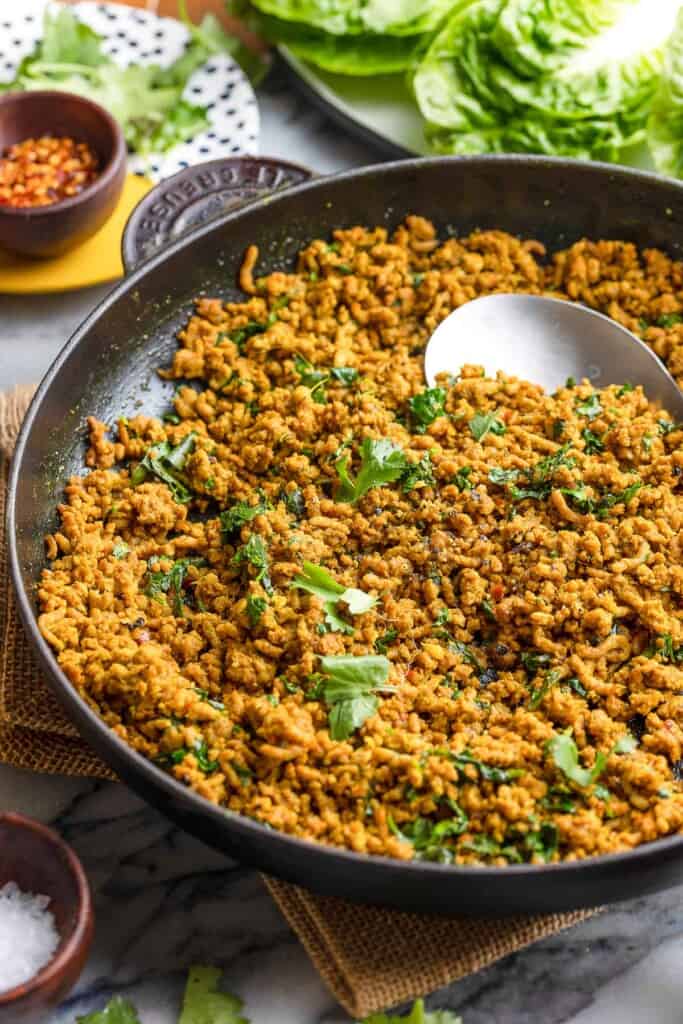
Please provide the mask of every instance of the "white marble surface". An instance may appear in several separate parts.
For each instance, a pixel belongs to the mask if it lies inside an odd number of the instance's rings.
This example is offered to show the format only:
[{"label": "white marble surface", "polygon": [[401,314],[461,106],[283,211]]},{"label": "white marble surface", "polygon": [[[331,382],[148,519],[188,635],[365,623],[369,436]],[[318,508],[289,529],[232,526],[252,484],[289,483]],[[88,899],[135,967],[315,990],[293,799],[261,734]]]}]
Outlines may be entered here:
[{"label": "white marble surface", "polygon": [[[302,950],[254,873],[215,853],[175,829],[122,786],[35,776],[0,767],[0,809],[18,809],[54,824],[79,853],[89,874],[96,900],[97,930],[92,956],[76,990],[51,1018],[51,1024],[72,1024],[76,1016],[101,1006],[116,991],[136,1001],[144,1024],[174,1024],[186,967],[192,963],[215,963],[225,968],[225,984],[244,998],[253,1024],[342,1024],[348,1020],[321,983]],[[458,1009],[467,1024],[683,1024],[683,888],[616,907],[583,925],[537,945],[430,997],[428,1006]],[[21,298],[0,296],[0,386],[38,379],[79,321],[108,290],[101,288],[66,296]],[[261,152],[293,158],[323,173],[370,162],[378,158],[369,148],[348,138],[292,93],[289,85],[277,77],[262,90],[263,126]]]}]

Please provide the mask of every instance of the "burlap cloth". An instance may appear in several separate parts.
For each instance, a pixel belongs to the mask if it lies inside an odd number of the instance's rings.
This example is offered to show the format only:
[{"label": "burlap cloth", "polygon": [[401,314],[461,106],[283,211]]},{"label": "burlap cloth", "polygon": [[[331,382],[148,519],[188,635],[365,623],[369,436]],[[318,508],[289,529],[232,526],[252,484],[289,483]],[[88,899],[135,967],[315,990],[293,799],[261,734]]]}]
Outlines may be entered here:
[{"label": "burlap cloth", "polygon": [[[319,896],[271,878],[263,879],[334,996],[355,1019],[424,994],[482,968],[508,954],[584,919],[591,911],[510,919],[437,918],[359,906],[332,898]],[[0,762],[39,772],[114,778],[111,772],[82,741],[43,681],[17,617],[13,592],[7,577],[5,523],[4,514],[8,459],[33,389],[21,388],[0,398]]]}]

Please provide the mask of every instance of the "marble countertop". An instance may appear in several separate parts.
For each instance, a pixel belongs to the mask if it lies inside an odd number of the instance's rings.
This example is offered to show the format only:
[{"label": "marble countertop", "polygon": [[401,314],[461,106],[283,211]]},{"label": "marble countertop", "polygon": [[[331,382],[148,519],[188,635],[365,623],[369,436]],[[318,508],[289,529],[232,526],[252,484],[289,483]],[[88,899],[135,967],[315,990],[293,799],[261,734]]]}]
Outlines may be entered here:
[{"label": "marble countertop", "polygon": [[[343,1024],[349,1020],[336,1005],[255,873],[212,851],[175,828],[120,785],[30,775],[0,766],[0,808],[20,810],[53,824],[75,848],[84,862],[96,897],[97,937],[89,963],[75,991],[50,1019],[50,1024],[72,1024],[76,1016],[101,1007],[114,992],[135,1001],[144,1024],[175,1024],[186,968],[193,963],[214,963],[225,968],[225,985],[244,999],[252,1024]],[[619,905],[574,929],[540,943],[429,997],[428,1007],[457,1009],[466,1024],[677,1024],[683,1023],[683,887],[652,897]],[[0,296],[0,387],[38,380],[79,321],[107,293],[107,286],[61,296],[21,297]],[[261,151],[265,154],[292,158],[324,174],[378,160],[372,149],[349,138],[296,95],[286,80],[275,75],[261,91],[262,124]]]}]

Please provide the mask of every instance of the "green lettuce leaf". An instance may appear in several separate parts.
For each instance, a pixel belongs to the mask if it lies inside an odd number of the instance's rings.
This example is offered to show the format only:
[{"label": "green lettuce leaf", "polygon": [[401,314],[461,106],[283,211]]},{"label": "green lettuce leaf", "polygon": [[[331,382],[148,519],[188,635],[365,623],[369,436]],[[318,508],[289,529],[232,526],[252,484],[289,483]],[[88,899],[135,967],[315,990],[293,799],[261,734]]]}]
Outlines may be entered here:
[{"label": "green lettuce leaf", "polygon": [[118,996],[114,996],[102,1010],[93,1012],[76,1018],[76,1024],[141,1024],[135,1007],[128,1001]]},{"label": "green lettuce leaf", "polygon": [[182,1010],[177,1024],[249,1024],[249,1020],[241,1014],[243,1003],[237,996],[217,990],[223,972],[219,968],[207,966],[195,966],[190,968],[183,999]]},{"label": "green lettuce leaf", "polygon": [[272,43],[286,45],[295,56],[334,74],[361,76],[401,73],[415,66],[425,48],[424,36],[379,36],[368,34],[352,34],[340,36],[266,15],[262,15],[253,20],[253,27]]},{"label": "green lettuce leaf", "polygon": [[255,6],[264,13],[285,21],[297,23],[337,36],[371,33],[379,35],[413,36],[433,30],[453,6],[453,0],[422,0],[418,5],[412,0],[252,0]]},{"label": "green lettuce leaf", "polygon": [[647,127],[647,141],[656,167],[660,172],[677,177],[683,177],[683,9],[678,16],[675,30],[670,39],[666,49],[663,74],[654,100]]},{"label": "green lettuce leaf", "polygon": [[396,1015],[382,1013],[370,1015],[360,1024],[462,1024],[462,1018],[447,1010],[426,1011],[423,1000],[419,999],[414,1004],[411,1011],[407,1017],[401,1017]]},{"label": "green lettuce leaf", "polygon": [[435,152],[463,154],[482,152],[533,152],[616,161],[625,150],[644,139],[649,111],[659,84],[665,43],[674,25],[676,4],[649,0],[480,0],[454,13],[431,43],[415,73],[412,86],[426,122],[426,135]]}]

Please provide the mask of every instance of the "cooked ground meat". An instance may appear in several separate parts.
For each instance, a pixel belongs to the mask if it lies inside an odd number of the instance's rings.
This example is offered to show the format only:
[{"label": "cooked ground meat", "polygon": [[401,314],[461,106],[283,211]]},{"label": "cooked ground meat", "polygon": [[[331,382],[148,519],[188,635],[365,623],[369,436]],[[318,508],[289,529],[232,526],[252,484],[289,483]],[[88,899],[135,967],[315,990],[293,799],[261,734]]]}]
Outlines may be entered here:
[{"label": "cooked ground meat", "polygon": [[594,391],[587,381],[546,394],[537,385],[472,368],[430,390],[423,384],[422,353],[427,337],[448,311],[474,297],[496,291],[545,292],[588,303],[642,334],[680,380],[683,376],[683,264],[619,241],[580,242],[546,262],[542,245],[493,231],[440,242],[431,223],[412,216],[390,236],[383,228],[336,231],[333,244],[314,240],[299,256],[295,272],[256,277],[258,252],[249,250],[239,281],[249,297],[239,304],[200,298],[164,378],[180,382],[165,420],[140,415],[112,426],[90,420],[89,474],[70,479],[40,590],[40,627],[73,685],[121,738],[205,798],[293,835],[366,853],[471,864],[574,859],[628,848],[683,829],[683,701],[683,431],[631,384]]}]

